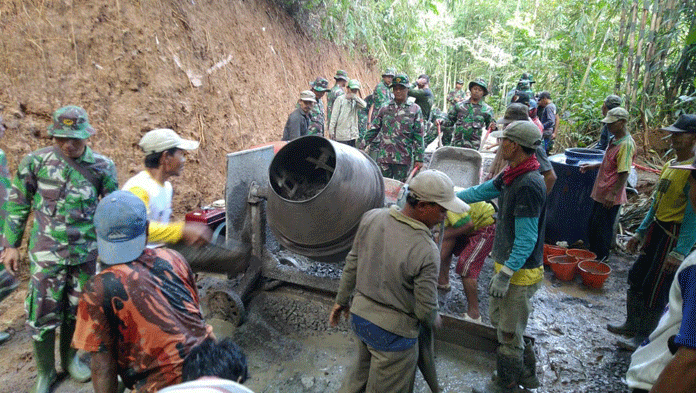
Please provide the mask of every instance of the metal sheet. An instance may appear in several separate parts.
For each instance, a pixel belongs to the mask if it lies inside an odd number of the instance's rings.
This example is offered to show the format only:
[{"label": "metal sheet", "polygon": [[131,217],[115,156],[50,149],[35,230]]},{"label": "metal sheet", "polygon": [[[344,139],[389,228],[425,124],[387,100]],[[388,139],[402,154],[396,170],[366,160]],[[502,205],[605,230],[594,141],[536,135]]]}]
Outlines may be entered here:
[{"label": "metal sheet", "polygon": [[[227,173],[225,198],[226,202],[226,239],[232,239],[246,243],[250,242],[249,236],[250,226],[249,210],[247,200],[251,183],[255,182],[261,185],[268,185],[268,169],[275,153],[272,145],[258,148],[227,154]],[[266,210],[264,205],[261,210]]]},{"label": "metal sheet", "polygon": [[482,155],[477,151],[472,149],[447,146],[438,149],[434,152],[430,163],[428,169],[437,169],[447,174],[452,180],[456,187],[467,188],[471,186],[479,184],[482,161]]}]

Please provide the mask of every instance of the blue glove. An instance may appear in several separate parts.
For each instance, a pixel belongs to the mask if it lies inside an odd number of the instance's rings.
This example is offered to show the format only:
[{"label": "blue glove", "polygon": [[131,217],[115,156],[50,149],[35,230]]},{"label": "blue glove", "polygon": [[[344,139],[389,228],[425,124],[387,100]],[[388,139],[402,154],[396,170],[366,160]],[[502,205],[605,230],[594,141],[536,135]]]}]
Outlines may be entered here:
[{"label": "blue glove", "polygon": [[507,266],[503,266],[499,272],[493,276],[490,282],[489,287],[489,296],[501,298],[505,296],[509,288],[510,281],[511,277],[514,272],[509,268]]}]

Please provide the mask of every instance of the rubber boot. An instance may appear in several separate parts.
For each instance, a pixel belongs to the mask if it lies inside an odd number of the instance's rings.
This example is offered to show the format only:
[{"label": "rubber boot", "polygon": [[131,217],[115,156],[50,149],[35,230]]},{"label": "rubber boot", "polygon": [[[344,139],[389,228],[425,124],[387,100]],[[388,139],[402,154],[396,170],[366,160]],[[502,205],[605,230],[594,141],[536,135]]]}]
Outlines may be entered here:
[{"label": "rubber boot", "polygon": [[77,350],[71,346],[73,336],[75,328],[75,321],[64,321],[61,326],[60,339],[60,347],[61,365],[64,371],[68,372],[72,379],[83,383],[89,381],[91,378],[91,368],[81,360],[77,354]]},{"label": "rubber boot", "polygon": [[34,356],[37,369],[37,378],[33,393],[49,393],[52,385],[57,380],[57,374],[55,368],[55,356],[54,352],[55,344],[55,331],[50,331],[45,334],[45,338],[41,341],[33,340],[34,352]]},{"label": "rubber boot", "polygon": [[530,339],[525,339],[525,348],[523,354],[523,370],[519,382],[525,389],[535,389],[539,387],[540,383],[536,373],[536,358],[533,344]]},{"label": "rubber boot", "polygon": [[6,332],[0,332],[0,344],[1,344],[9,340],[10,336],[10,334]]},{"label": "rubber boot", "polygon": [[657,309],[647,309],[643,311],[642,316],[637,325],[636,334],[632,338],[625,340],[619,340],[618,345],[621,348],[633,352],[645,341],[656,327],[663,313],[663,308]]},{"label": "rubber boot", "polygon": [[503,355],[498,351],[496,361],[496,371],[494,372],[490,382],[485,387],[473,388],[472,393],[512,393],[518,390],[518,386],[524,369],[524,364],[522,358]]},{"label": "rubber boot", "polygon": [[627,336],[630,337],[636,336],[637,326],[642,317],[642,311],[644,307],[642,301],[642,293],[628,289],[627,293],[626,310],[627,314],[626,321],[621,325],[607,324],[607,330],[610,332]]}]

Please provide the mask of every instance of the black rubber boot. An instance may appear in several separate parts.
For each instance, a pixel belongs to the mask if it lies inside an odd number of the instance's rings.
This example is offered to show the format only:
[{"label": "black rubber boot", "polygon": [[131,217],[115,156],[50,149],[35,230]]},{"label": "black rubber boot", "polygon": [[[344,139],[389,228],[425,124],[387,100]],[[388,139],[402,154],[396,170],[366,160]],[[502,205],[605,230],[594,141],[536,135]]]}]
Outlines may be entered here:
[{"label": "black rubber boot", "polygon": [[91,378],[91,370],[89,366],[81,360],[77,354],[77,350],[71,346],[73,336],[75,328],[75,321],[64,321],[61,326],[60,339],[60,347],[61,365],[64,371],[68,372],[72,379],[83,383],[89,381]]},{"label": "black rubber boot", "polygon": [[51,331],[47,333],[42,341],[33,340],[34,354],[34,358],[37,370],[37,377],[35,386],[32,392],[35,393],[49,393],[53,384],[57,378],[57,374],[55,368],[55,356],[54,352],[55,344],[55,331]]},{"label": "black rubber boot", "polygon": [[629,289],[627,293],[626,310],[627,314],[626,321],[621,325],[607,324],[607,330],[610,332],[627,336],[632,337],[636,335],[638,324],[642,317],[642,312],[644,308],[642,294],[641,292],[633,291]]},{"label": "black rubber boot", "polygon": [[632,338],[625,340],[621,340],[617,343],[620,348],[633,352],[645,341],[656,327],[663,313],[663,308],[656,309],[645,309],[642,313],[640,320],[637,324],[636,333]]},{"label": "black rubber boot", "polygon": [[530,339],[525,339],[525,348],[523,354],[523,369],[521,377],[519,381],[520,385],[527,389],[535,389],[539,387],[540,383],[536,373],[536,358],[533,344]]}]

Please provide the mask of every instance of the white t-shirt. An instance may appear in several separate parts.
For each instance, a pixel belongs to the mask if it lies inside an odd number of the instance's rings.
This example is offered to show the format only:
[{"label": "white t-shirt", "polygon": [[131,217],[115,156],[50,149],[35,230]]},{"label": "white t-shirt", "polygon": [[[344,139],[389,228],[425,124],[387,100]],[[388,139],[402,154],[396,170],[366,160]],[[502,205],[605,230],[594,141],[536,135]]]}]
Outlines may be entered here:
[{"label": "white t-shirt", "polygon": [[696,252],[692,252],[682,263],[677,272],[670,288],[668,305],[657,327],[648,338],[632,355],[630,365],[626,375],[627,385],[633,389],[639,389],[650,390],[666,366],[674,357],[668,347],[668,341],[671,336],[676,336],[674,341],[678,345],[696,349]]},{"label": "white t-shirt", "polygon": [[158,391],[161,393],[237,393],[254,393],[253,391],[238,383],[229,380],[217,378],[205,378],[171,386]]}]

